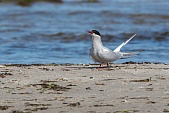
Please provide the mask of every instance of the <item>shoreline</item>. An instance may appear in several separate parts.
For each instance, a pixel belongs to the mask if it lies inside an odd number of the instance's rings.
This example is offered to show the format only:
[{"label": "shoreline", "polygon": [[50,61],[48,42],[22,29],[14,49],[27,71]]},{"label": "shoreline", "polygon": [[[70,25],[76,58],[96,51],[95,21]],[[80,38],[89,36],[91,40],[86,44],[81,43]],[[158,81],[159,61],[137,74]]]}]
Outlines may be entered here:
[{"label": "shoreline", "polygon": [[[93,65],[101,65],[98,63],[8,63],[6,64],[0,64],[0,65],[9,66],[59,66],[59,65],[63,66],[78,65],[86,65],[84,66]],[[169,63],[159,62],[139,62],[129,61],[129,62],[115,63],[110,63],[110,65],[114,65],[125,64],[160,64],[169,65]]]},{"label": "shoreline", "polygon": [[1,98],[0,107],[0,112],[5,113],[44,113],[48,112],[67,113],[99,113],[97,112],[106,113],[152,113],[156,112],[160,113],[165,112],[169,112],[168,105],[169,107],[169,68],[168,64],[142,64],[112,64],[109,70],[105,69],[104,66],[99,70],[96,69],[99,65],[91,64],[39,64],[15,64],[5,65],[1,64],[0,71],[0,85],[1,83],[0,92]]}]

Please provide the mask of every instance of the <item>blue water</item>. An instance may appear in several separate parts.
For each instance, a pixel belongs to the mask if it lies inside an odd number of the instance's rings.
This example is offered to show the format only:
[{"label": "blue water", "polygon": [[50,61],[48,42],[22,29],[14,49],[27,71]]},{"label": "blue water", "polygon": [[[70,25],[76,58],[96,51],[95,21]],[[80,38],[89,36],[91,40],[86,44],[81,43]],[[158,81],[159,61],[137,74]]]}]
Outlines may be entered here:
[{"label": "blue water", "polygon": [[0,6],[0,64],[16,63],[20,64],[45,63],[45,64],[52,63],[75,63],[73,64],[82,63],[94,63],[89,56],[89,49],[91,46],[91,38],[87,31],[94,29],[98,30],[102,35],[103,44],[109,48],[114,49],[124,41],[125,41],[131,36],[136,33],[136,37],[123,48],[122,51],[139,51],[141,55],[131,58],[117,61],[114,63],[120,63],[128,61],[141,62],[154,62],[169,63],[168,55],[169,57],[169,1],[167,0],[100,0],[100,2],[94,3],[90,3],[74,0],[65,0],[62,4],[49,3],[45,2],[38,2],[25,7],[10,3],[1,3]]}]

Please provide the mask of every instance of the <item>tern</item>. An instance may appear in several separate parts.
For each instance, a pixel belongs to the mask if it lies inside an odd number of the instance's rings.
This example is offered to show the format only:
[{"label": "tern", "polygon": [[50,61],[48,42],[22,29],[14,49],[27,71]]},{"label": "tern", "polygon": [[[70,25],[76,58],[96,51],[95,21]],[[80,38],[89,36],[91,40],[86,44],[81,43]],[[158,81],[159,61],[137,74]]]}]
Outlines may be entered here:
[{"label": "tern", "polygon": [[102,64],[107,64],[107,68],[109,68],[109,63],[113,62],[119,59],[132,57],[132,56],[136,54],[135,52],[120,52],[121,48],[125,45],[132,39],[133,39],[136,34],[135,34],[131,37],[125,42],[124,42],[114,50],[114,51],[104,46],[101,40],[101,35],[97,30],[93,30],[91,31],[87,31],[91,34],[92,38],[92,47],[90,48],[90,52],[89,56],[91,57],[94,62],[96,62],[100,63],[100,67],[99,65],[98,69],[100,68]]}]

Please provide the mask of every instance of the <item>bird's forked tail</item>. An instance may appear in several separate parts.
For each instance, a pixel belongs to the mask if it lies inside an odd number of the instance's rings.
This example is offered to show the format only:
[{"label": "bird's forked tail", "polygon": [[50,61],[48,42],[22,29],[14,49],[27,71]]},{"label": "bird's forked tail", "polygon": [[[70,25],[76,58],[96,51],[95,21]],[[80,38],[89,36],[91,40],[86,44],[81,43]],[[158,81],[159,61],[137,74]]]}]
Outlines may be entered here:
[{"label": "bird's forked tail", "polygon": [[113,51],[116,52],[120,52],[121,48],[125,45],[133,38],[135,38],[133,37],[137,35],[135,33],[134,35],[125,42],[124,42]]},{"label": "bird's forked tail", "polygon": [[137,35],[135,33],[133,36],[129,38],[126,42],[124,42],[114,50],[114,52],[122,54],[121,55],[121,57],[119,58],[123,59],[133,57],[135,55],[139,55],[138,52],[120,52],[121,48],[125,45],[132,39],[135,38],[133,37]]}]

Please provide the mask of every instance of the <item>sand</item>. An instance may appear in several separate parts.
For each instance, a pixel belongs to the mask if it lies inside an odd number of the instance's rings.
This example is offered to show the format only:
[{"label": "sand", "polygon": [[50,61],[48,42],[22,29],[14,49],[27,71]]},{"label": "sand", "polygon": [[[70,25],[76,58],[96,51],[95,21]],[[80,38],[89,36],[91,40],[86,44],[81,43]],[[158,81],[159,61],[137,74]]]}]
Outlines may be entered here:
[{"label": "sand", "polygon": [[169,65],[165,64],[112,64],[109,70],[102,68],[98,70],[95,68],[99,65],[58,65],[52,64],[54,65],[0,65],[0,113],[67,113],[158,113],[169,112]]}]

